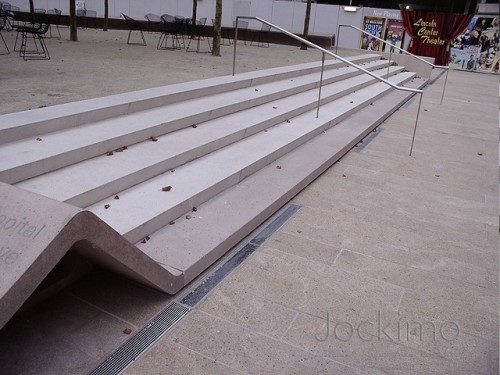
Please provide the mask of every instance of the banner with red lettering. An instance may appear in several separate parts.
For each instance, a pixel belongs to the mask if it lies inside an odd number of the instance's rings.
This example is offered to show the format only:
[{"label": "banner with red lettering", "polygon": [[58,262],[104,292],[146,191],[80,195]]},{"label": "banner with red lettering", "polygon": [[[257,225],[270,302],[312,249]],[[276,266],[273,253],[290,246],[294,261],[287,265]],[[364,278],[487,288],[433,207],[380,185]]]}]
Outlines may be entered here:
[{"label": "banner with red lettering", "polygon": [[472,19],[472,15],[442,13],[419,11],[408,11],[404,10],[402,14],[406,30],[412,39],[408,51],[414,54],[424,56],[434,57],[436,65],[445,65],[449,62],[450,48],[450,42],[454,40],[463,30]]}]

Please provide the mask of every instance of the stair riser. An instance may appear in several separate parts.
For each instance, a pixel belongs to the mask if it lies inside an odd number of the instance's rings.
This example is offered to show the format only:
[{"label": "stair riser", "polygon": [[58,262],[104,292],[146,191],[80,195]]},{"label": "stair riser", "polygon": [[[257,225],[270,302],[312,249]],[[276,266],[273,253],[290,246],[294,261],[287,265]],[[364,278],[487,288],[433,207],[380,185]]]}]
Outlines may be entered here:
[{"label": "stair riser", "polygon": [[[227,115],[276,100],[312,89],[319,88],[319,82],[312,83],[292,88],[280,92],[262,96],[255,99],[220,107],[214,110],[210,110],[176,120],[163,123],[144,129],[95,144],[66,152],[41,160],[6,170],[0,172],[0,181],[7,183],[12,184],[46,173],[56,170],[83,160],[87,160],[124,146],[135,144],[148,139],[153,136],[159,136],[197,124]],[[336,76],[325,80],[323,84],[333,83],[360,75],[360,72],[350,72],[340,77]]]},{"label": "stair riser", "polygon": [[[32,110],[24,116],[19,114],[9,114],[0,116],[0,123],[9,124],[0,130],[0,145],[65,129],[129,114],[191,99],[199,98],[277,80],[296,77],[302,75],[304,71],[312,73],[321,71],[321,67],[316,67],[303,70],[294,70],[283,73],[275,73],[256,78],[255,77],[222,83],[210,78],[203,87],[191,89],[178,89],[178,91],[155,95],[150,94],[148,89],[137,92],[133,98],[128,98],[131,94],[123,94],[80,102],[77,104],[71,103],[45,108]],[[325,70],[347,65],[343,64],[325,64]],[[358,59],[359,63],[373,61],[373,57],[372,58]],[[145,96],[149,98],[141,99]]]},{"label": "stair riser", "polygon": [[[200,256],[199,260],[184,271],[184,282],[186,284],[192,281],[210,265],[222,257],[227,251],[235,246],[266,220],[270,217],[323,173],[370,133],[376,128],[405,102],[411,98],[414,94],[407,94],[392,111],[386,113],[376,121],[334,154],[315,169],[291,186],[258,212],[251,218],[235,230],[231,230],[231,235],[227,236],[224,240],[214,245],[208,253],[203,256]],[[203,206],[199,209],[203,210]],[[281,162],[278,159],[277,163]]]},{"label": "stair riser", "polygon": [[[81,207],[89,206],[99,201],[160,174],[203,156],[209,153],[257,133],[277,124],[316,108],[317,103],[312,102],[285,113],[281,114],[237,132],[236,132],[194,149],[145,168],[141,170],[119,179],[110,182],[97,188],[65,200],[65,202]],[[321,103],[325,104],[367,86],[375,81],[373,80],[355,86],[331,96],[326,96],[322,98]]]},{"label": "stair riser", "polygon": [[191,210],[191,208],[199,206],[213,197],[234,185],[293,150],[329,129],[371,103],[385,95],[393,89],[389,88],[374,96],[365,99],[354,107],[346,111],[336,118],[329,121],[289,143],[251,164],[238,172],[233,174],[204,190],[192,197],[172,207],[161,214],[128,232],[122,233],[126,239],[133,243],[138,242],[148,235],[161,228],[171,221],[181,217]]}]

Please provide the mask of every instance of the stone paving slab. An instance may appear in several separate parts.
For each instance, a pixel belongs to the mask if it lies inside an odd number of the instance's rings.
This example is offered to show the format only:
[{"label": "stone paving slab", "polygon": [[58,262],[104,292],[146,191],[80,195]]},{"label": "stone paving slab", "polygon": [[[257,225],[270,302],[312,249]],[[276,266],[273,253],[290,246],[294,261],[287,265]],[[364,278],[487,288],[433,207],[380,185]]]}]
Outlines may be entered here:
[{"label": "stone paving slab", "polygon": [[[248,373],[445,374],[498,374],[498,219],[498,77],[451,71],[444,106],[439,106],[442,80],[432,85],[424,96],[424,106],[432,116],[419,124],[413,157],[408,157],[416,103],[397,112],[382,125],[387,136],[383,147],[377,147],[378,136],[358,154],[352,153],[331,168],[295,199],[295,203],[319,207],[312,198],[320,192],[329,212],[335,212],[360,230],[345,243],[325,243],[321,238],[304,236],[306,225],[326,231],[333,225],[321,212],[310,222],[302,222],[277,232],[250,260],[255,263],[261,254],[276,259],[276,272],[259,270],[247,261],[198,306],[127,370],[126,374],[229,374]],[[146,69],[132,61],[125,63],[128,56],[137,59],[146,49],[136,52],[125,45],[126,33],[105,33],[110,44],[102,56],[108,61],[92,80],[84,78],[94,67],[85,66],[85,58],[95,46],[96,30],[81,31],[82,41],[70,48],[64,41],[61,46],[71,51],[82,61],[66,66],[60,61],[8,64],[9,75],[0,111],[19,110],[63,100],[75,100],[93,96],[98,89],[104,95],[117,88],[106,80],[118,82],[123,74],[132,78],[118,89],[128,91],[169,79],[209,75],[231,65],[225,61],[212,68],[209,55],[195,54],[200,62],[190,75],[187,64],[179,64],[177,51],[163,54],[154,61],[151,78],[145,78]],[[5,374],[86,374],[103,359],[89,356],[89,349],[61,340],[53,330],[60,321],[49,324],[38,319],[38,315],[51,310],[50,304],[71,300],[62,294],[33,314],[17,320],[10,331],[2,330],[0,337],[0,363]],[[295,274],[279,273],[288,259],[306,259],[304,264],[315,262],[325,268],[341,266],[339,253],[354,252],[375,258],[378,265],[395,263],[394,270],[409,268],[416,277],[414,288],[399,287],[403,292],[396,311],[390,297],[388,307],[366,303],[374,300],[364,289],[366,285],[383,285],[375,267],[366,276],[353,274],[352,278],[365,282],[350,285],[356,298],[351,298],[343,284],[326,283],[311,295],[298,288],[311,280],[298,280]],[[161,303],[146,288],[141,293],[132,287],[130,296],[122,290],[128,281],[101,272],[90,275],[72,292],[93,316],[101,314],[112,322],[107,333],[106,347],[116,346],[128,337],[122,330],[144,321]],[[372,343],[355,340],[341,342],[332,336],[324,341],[328,312],[331,331],[338,322],[357,323],[375,318],[378,310],[386,323],[413,318],[438,323],[456,320],[464,334],[449,346],[441,340],[437,346],[427,340],[407,345],[378,340],[377,332],[372,332]],[[407,184],[397,180],[406,171],[424,198],[448,192],[451,197],[481,204],[472,211],[486,223],[467,215],[457,218],[456,211],[447,212],[448,205],[440,205],[436,211],[414,199],[415,189],[397,189]],[[444,137],[437,147],[425,147],[423,140],[441,137],[440,121],[447,123],[445,131],[489,141],[485,158],[476,158],[471,149],[466,153],[446,150],[455,147]],[[436,238],[431,231],[414,243],[407,243],[409,234],[399,222],[402,216],[395,216],[393,222],[388,221],[401,204],[417,222],[444,222],[436,228]],[[376,176],[339,187],[334,182],[358,156],[370,161],[357,167],[380,172]],[[434,290],[453,283],[457,279],[462,279],[463,295],[477,296],[468,302],[430,297]],[[454,232],[447,233],[446,219],[450,216],[454,223],[463,223],[459,230],[476,238],[478,224],[484,224],[485,239],[473,247],[467,242],[455,241]],[[70,340],[82,343],[100,339],[97,331],[81,329],[82,320],[70,321],[63,317]],[[240,62],[249,70],[267,60],[260,53],[272,51],[277,56],[280,48],[248,49]],[[57,91],[58,86],[43,85],[42,75],[46,73],[52,65],[54,77],[72,76],[73,80],[60,86],[65,97],[48,97],[47,92]],[[394,239],[389,242],[383,237],[361,235],[363,228],[370,229],[378,212]],[[305,58],[295,48],[280,63]],[[157,73],[166,66],[171,56],[174,77]],[[448,122],[450,115],[466,119],[477,118],[480,111],[482,121]],[[20,73],[30,63],[32,81],[23,80]],[[428,274],[433,274],[434,284],[419,292]],[[266,319],[277,322],[268,335]],[[486,269],[486,287],[474,284],[483,278]],[[404,142],[406,147],[390,146],[390,142]],[[146,309],[126,308],[134,302]],[[387,185],[392,187],[382,198],[378,198]],[[112,69],[120,60],[125,70]],[[56,52],[57,40],[48,45]],[[401,200],[390,200],[398,191]],[[296,314],[290,325],[290,310]],[[258,63],[251,59],[253,55],[260,56]],[[9,56],[9,61],[17,61],[17,56]],[[148,41],[157,39],[147,33]],[[309,278],[310,270],[301,270]],[[107,297],[115,293],[117,301]],[[482,287],[485,294],[475,293]]]},{"label": "stone paving slab", "polygon": [[[256,253],[191,313],[192,319],[184,320],[158,344],[159,349],[170,342],[180,340],[185,348],[228,362],[227,352],[203,345],[206,335],[216,344],[220,333],[228,343],[225,347],[238,358],[242,350],[250,357],[232,364],[237,370],[252,373],[247,364],[253,358],[263,358],[250,349],[263,345],[247,339],[246,331],[265,340],[267,333],[262,331],[267,309],[255,311],[260,306],[279,305],[266,316],[288,309],[298,312],[280,342],[324,358],[371,373],[402,374],[497,374],[498,368],[498,153],[488,158],[477,158],[477,147],[492,150],[498,147],[497,84],[488,82],[488,77],[452,72],[450,76],[450,98],[440,107],[432,103],[440,94],[438,84],[426,90],[424,105],[431,104],[418,130],[413,157],[407,156],[413,123],[408,113],[415,110],[415,102],[403,115],[401,110],[382,124],[384,131],[358,153],[351,152],[292,201],[305,206]],[[410,328],[408,341],[383,339],[379,342],[377,330],[369,332],[367,326],[361,330],[362,338],[373,339],[367,342],[357,338],[343,342],[332,336],[323,341],[328,313],[331,331],[335,324],[375,320],[379,312],[386,324],[392,324],[390,334],[396,334],[398,322],[428,322],[438,326],[453,321],[461,330],[456,341],[419,339],[418,326]],[[473,132],[461,129],[464,123],[445,124],[458,137],[441,134],[440,123],[452,112],[469,114],[478,103],[470,99],[460,100],[459,79],[486,90],[491,96],[480,99],[486,117],[497,121],[475,123]],[[281,364],[282,354],[273,352],[261,363]],[[153,371],[146,360],[139,360],[132,368]],[[191,339],[197,335],[205,337],[201,343]],[[337,333],[348,334],[346,323]],[[226,337],[227,329],[240,339]],[[167,371],[169,364],[160,367]]]}]

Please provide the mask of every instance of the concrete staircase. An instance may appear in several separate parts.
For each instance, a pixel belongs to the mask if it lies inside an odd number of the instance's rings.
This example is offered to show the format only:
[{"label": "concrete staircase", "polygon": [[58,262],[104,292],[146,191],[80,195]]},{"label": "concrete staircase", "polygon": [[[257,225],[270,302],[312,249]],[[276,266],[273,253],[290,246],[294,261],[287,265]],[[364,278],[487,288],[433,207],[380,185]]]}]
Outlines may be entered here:
[{"label": "concrete staircase", "polygon": [[[0,239],[3,245],[0,255],[0,272],[8,276],[0,287],[0,328],[6,323],[67,252],[74,253],[172,295],[191,281],[329,167],[411,97],[411,93],[398,91],[339,61],[328,60],[325,67],[319,117],[316,113],[321,65],[312,63],[180,84],[0,116]],[[364,54],[349,59],[398,85],[420,89],[427,82],[400,66],[390,66],[377,55]],[[40,230],[40,236],[33,238],[35,231]]]}]

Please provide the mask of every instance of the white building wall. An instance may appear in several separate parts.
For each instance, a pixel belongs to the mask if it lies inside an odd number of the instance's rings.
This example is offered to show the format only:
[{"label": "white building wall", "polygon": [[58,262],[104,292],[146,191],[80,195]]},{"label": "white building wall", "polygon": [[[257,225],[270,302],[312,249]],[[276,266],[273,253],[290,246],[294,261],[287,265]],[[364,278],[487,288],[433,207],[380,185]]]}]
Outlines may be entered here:
[{"label": "white building wall", "polygon": [[[401,19],[401,14],[399,10],[369,8],[361,8],[356,12],[345,12],[341,6],[312,3],[310,26],[310,33],[316,35],[336,36],[336,40],[340,47],[353,48],[359,48],[360,33],[352,29],[344,28],[340,31],[340,39],[338,33],[338,23],[349,24],[362,28],[364,16],[372,16],[393,19]],[[271,0],[223,0],[223,26],[230,26],[237,15],[248,16],[256,16],[267,20],[291,32],[299,33],[303,31],[306,4],[299,1]],[[119,18],[122,12],[136,19],[144,19],[144,15],[148,13],[179,15],[186,17],[190,17],[192,13],[192,0],[108,0],[110,18]],[[209,25],[215,14],[215,0],[198,0],[197,18],[206,17]],[[69,14],[69,0],[34,0],[35,7],[47,9],[59,8],[65,14]],[[97,11],[98,17],[102,17],[104,13],[104,0],[85,0],[86,9]],[[24,10],[29,9],[29,0],[8,0],[11,4],[19,7]],[[250,21],[250,27],[257,29],[262,26],[256,21]],[[409,38],[405,39],[405,47],[409,42]]]}]

